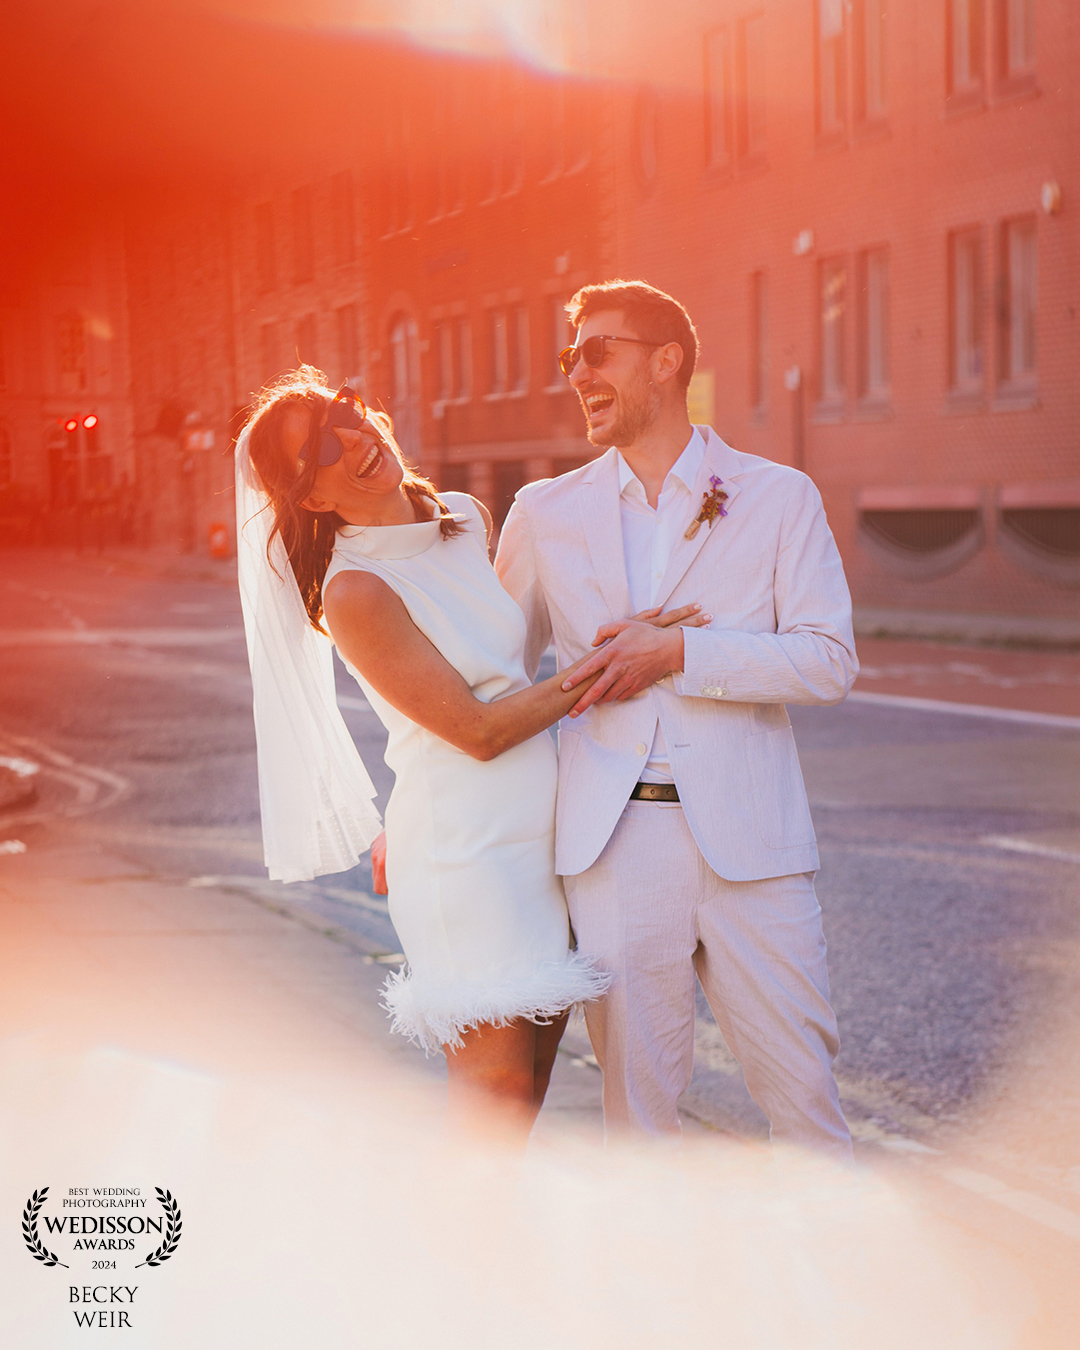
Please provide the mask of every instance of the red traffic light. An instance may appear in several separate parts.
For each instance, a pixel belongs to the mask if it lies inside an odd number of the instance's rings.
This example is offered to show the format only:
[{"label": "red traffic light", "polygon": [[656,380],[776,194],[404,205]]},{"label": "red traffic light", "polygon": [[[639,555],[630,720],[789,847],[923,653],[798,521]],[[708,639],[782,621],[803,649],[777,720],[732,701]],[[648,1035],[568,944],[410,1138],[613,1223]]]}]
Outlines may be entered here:
[{"label": "red traffic light", "polygon": [[65,431],[70,433],[76,431],[78,426],[78,420],[75,418],[69,418],[64,424]]},{"label": "red traffic light", "polygon": [[82,423],[83,427],[88,430],[91,430],[96,427],[98,423],[98,419],[97,415],[91,414],[83,418]]}]

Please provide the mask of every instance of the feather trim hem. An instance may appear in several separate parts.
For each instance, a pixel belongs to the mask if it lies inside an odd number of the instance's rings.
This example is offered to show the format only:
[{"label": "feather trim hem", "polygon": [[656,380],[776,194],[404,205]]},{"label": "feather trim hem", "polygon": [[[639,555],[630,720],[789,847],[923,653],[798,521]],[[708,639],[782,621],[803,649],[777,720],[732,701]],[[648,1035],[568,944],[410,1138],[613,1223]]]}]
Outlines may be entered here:
[{"label": "feather trim hem", "polygon": [[381,1003],[391,1018],[393,1031],[404,1035],[422,1047],[427,1055],[436,1054],[444,1044],[458,1049],[464,1044],[461,1033],[480,1025],[504,1026],[521,1017],[544,1025],[576,1004],[596,1000],[608,990],[612,976],[595,968],[591,959],[571,951],[563,961],[546,963],[533,973],[488,985],[420,981],[405,967],[389,975],[383,987]]}]

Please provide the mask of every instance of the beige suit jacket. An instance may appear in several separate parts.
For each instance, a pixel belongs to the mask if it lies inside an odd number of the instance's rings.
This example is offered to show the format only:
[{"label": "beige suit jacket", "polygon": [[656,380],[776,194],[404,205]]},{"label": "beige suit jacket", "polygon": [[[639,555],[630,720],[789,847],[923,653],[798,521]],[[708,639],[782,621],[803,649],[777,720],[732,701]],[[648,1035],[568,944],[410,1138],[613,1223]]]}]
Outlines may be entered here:
[{"label": "beige suit jacket", "polygon": [[[849,596],[841,561],[816,488],[806,474],[732,448],[708,427],[701,427],[707,446],[692,500],[698,505],[715,474],[728,492],[727,516],[701,527],[693,541],[679,537],[656,599],[666,608],[697,601],[714,617],[709,629],[684,629],[684,670],[625,702],[598,706],[561,726],[555,864],[560,875],[576,875],[591,866],[605,846],[637,781],[660,721],[688,826],[710,867],[728,880],[755,880],[817,869],[819,856],[786,703],[833,704],[846,697],[857,672]],[[525,486],[517,495],[501,534],[496,564],[500,577],[525,614],[528,627],[527,665],[531,677],[553,637],[561,668],[586,654],[599,625],[631,615],[623,551],[616,453],[613,449],[578,471]]]}]

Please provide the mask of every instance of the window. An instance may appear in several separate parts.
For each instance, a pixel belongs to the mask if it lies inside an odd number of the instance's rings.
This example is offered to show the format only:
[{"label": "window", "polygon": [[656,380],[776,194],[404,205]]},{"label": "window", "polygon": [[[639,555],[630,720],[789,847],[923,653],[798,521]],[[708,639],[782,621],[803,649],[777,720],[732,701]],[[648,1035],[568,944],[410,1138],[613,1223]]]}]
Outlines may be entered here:
[{"label": "window", "polygon": [[471,329],[466,316],[458,316],[438,322],[434,330],[433,351],[435,359],[435,398],[440,401],[467,400],[471,394]]},{"label": "window", "polygon": [[311,280],[314,275],[314,245],[312,199],[310,190],[305,188],[292,191],[291,198],[293,238],[293,281],[299,283]]},{"label": "window", "polygon": [[438,486],[440,492],[469,492],[469,466],[464,463],[449,463],[443,465],[438,474]]},{"label": "window", "polygon": [[757,14],[739,21],[738,30],[737,94],[737,147],[740,158],[746,159],[762,154],[765,148],[765,14]]},{"label": "window", "polygon": [[846,121],[846,11],[845,0],[818,0],[817,49],[818,98],[817,103],[819,136],[836,137],[844,132]]},{"label": "window", "polygon": [[302,317],[297,324],[296,335],[296,357],[300,363],[318,366],[317,321],[317,316],[312,313]]},{"label": "window", "polygon": [[492,513],[496,527],[501,529],[517,492],[524,484],[527,478],[524,461],[496,461],[493,465],[494,491],[494,500]]},{"label": "window", "polygon": [[981,96],[983,81],[983,0],[948,0],[947,8],[948,22],[947,46],[948,74],[948,89],[951,98],[967,101]]},{"label": "window", "polygon": [[87,388],[86,345],[86,327],[83,315],[74,312],[56,316],[56,348],[57,368],[61,392],[70,393],[81,392]]},{"label": "window", "polygon": [[491,310],[489,316],[491,347],[491,375],[490,394],[523,393],[529,386],[529,316],[527,306],[515,305]]},{"label": "window", "polygon": [[419,432],[417,398],[419,387],[417,375],[417,333],[415,321],[406,313],[398,313],[392,320],[389,328],[391,407],[397,441],[407,456],[419,453]]},{"label": "window", "polygon": [[461,399],[468,399],[472,392],[472,337],[471,326],[467,317],[461,316],[453,321],[456,342],[457,368],[456,396]]},{"label": "window", "polygon": [[354,263],[356,255],[355,220],[352,175],[347,171],[335,174],[331,180],[332,245],[335,265]]},{"label": "window", "polygon": [[885,0],[856,0],[854,8],[853,57],[854,115],[856,122],[864,124],[882,120],[886,113],[885,68]]},{"label": "window", "polygon": [[264,293],[273,290],[275,283],[275,256],[272,205],[268,202],[255,207],[255,234],[257,279],[259,290]]},{"label": "window", "polygon": [[857,334],[858,393],[862,400],[879,401],[888,398],[890,381],[888,332],[889,324],[889,257],[887,248],[875,248],[859,253],[857,264],[858,283],[857,298],[858,305]]},{"label": "window", "polygon": [[984,364],[981,314],[982,300],[981,273],[981,242],[978,229],[955,232],[950,238],[950,384],[954,392],[972,394],[982,391]]},{"label": "window", "polygon": [[825,404],[842,404],[846,395],[844,347],[847,271],[844,259],[828,259],[819,263],[819,295],[820,401]]},{"label": "window", "polygon": [[633,152],[634,166],[640,187],[646,193],[651,190],[655,182],[659,160],[659,102],[655,89],[650,86],[645,86],[639,90],[634,103],[633,134]]},{"label": "window", "polygon": [[522,393],[528,389],[530,372],[530,329],[528,308],[524,305],[516,305],[511,312],[512,329],[510,347],[510,367],[509,371],[510,387],[512,391]]},{"label": "window", "polygon": [[521,72],[514,70],[502,70],[490,74],[482,90],[483,114],[481,125],[488,140],[487,152],[484,160],[482,201],[489,202],[519,191],[524,179],[524,86]]},{"label": "window", "polygon": [[440,401],[450,401],[455,395],[454,329],[452,320],[436,323],[434,337],[434,352],[436,360],[436,399]]},{"label": "window", "polygon": [[768,365],[767,297],[765,272],[757,271],[750,276],[750,380],[749,397],[751,410],[760,414],[764,411],[767,399]]},{"label": "window", "polygon": [[356,304],[347,304],[335,310],[338,350],[339,372],[344,379],[353,379],[359,376],[358,320]]},{"label": "window", "polygon": [[997,0],[995,32],[996,71],[999,84],[1030,78],[1034,70],[1034,0]]},{"label": "window", "polygon": [[549,296],[549,341],[550,363],[548,369],[548,386],[562,388],[567,387],[566,378],[563,374],[558,359],[558,353],[566,347],[575,344],[576,333],[566,312],[566,296],[561,294]]},{"label": "window", "polygon": [[431,219],[436,220],[461,211],[464,205],[465,186],[463,152],[466,117],[465,102],[466,93],[462,74],[455,70],[450,70],[442,76],[444,83],[435,102],[431,142],[435,157],[432,179]]},{"label": "window", "polygon": [[505,393],[508,387],[509,359],[509,346],[507,316],[505,309],[496,309],[489,312],[491,375],[489,391],[493,396]]},{"label": "window", "polygon": [[706,162],[708,167],[714,169],[727,167],[731,157],[731,134],[729,125],[730,83],[730,48],[729,29],[723,28],[708,33],[705,38],[706,145]]},{"label": "window", "polygon": [[390,110],[384,119],[384,140],[387,189],[385,195],[385,234],[404,232],[412,226],[412,160],[411,131],[407,106],[403,103],[395,109]]},{"label": "window", "polygon": [[1036,223],[1033,216],[1005,222],[1001,230],[999,293],[1000,377],[1003,383],[1016,385],[1033,384],[1036,372],[1037,263]]},{"label": "window", "polygon": [[264,383],[268,382],[280,372],[278,344],[278,327],[276,323],[270,322],[262,325],[260,331],[261,378]]}]

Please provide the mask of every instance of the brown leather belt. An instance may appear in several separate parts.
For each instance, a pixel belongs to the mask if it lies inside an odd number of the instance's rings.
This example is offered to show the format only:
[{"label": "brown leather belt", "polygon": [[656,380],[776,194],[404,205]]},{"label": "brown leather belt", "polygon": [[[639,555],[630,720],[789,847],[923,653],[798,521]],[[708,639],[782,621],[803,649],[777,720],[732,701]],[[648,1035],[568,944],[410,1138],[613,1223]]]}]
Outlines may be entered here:
[{"label": "brown leather belt", "polygon": [[657,801],[678,803],[680,799],[676,786],[672,784],[662,784],[642,782],[638,782],[632,791],[629,800],[634,801]]}]

